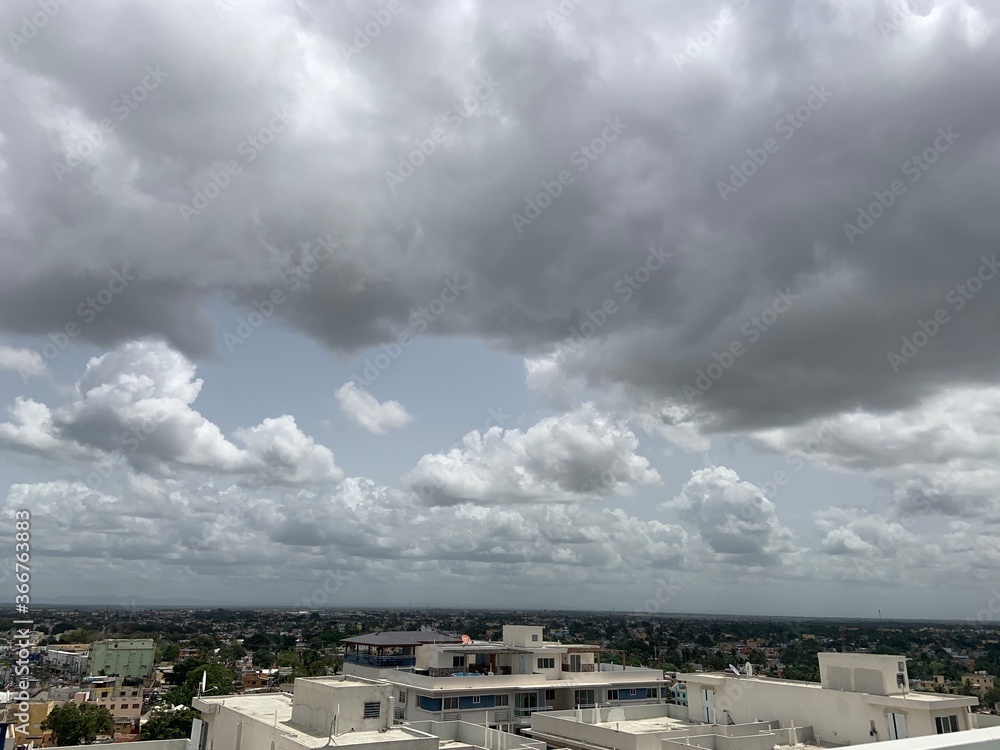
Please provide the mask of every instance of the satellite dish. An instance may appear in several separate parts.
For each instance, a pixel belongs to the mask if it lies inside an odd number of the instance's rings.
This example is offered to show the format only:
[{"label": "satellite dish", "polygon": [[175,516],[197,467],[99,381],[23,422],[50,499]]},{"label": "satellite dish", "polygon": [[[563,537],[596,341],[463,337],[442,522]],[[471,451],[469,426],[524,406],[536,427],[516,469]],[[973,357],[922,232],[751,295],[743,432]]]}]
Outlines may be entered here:
[{"label": "satellite dish", "polygon": [[753,667],[751,663],[747,662],[745,665],[745,673],[747,677],[752,677],[754,673]]},{"label": "satellite dish", "polygon": [[730,664],[728,666],[731,671],[733,672],[736,677],[741,677],[742,675],[740,671],[734,665]]},{"label": "satellite dish", "polygon": [[464,633],[461,637],[461,641],[463,645],[468,645],[472,643],[472,640],[470,636]]}]

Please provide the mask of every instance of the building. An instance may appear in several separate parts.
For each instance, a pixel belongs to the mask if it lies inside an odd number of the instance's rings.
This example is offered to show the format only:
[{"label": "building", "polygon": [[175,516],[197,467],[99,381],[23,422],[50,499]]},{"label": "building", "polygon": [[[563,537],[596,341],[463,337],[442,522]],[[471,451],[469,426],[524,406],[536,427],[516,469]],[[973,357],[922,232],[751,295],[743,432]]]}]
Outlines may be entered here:
[{"label": "building", "polygon": [[87,675],[90,644],[62,644],[57,648],[46,648],[44,659],[45,665],[54,670],[69,675]]},{"label": "building", "polygon": [[92,648],[89,669],[90,675],[115,675],[134,678],[148,678],[152,677],[155,644],[153,639],[124,639],[120,640],[105,640],[95,642]]},{"label": "building", "polygon": [[990,675],[985,671],[976,671],[976,672],[962,675],[962,681],[970,684],[973,689],[982,694],[994,688],[994,677]]},{"label": "building", "polygon": [[445,725],[430,721],[411,726],[394,724],[394,687],[387,682],[342,676],[319,678],[300,678],[295,681],[294,694],[280,693],[195,698],[193,704],[203,714],[191,732],[195,742],[191,750],[298,750],[318,748],[364,746],[364,750],[442,750],[446,746],[450,748],[505,750],[546,750],[540,743],[463,722],[449,722]]},{"label": "building", "polygon": [[601,748],[620,750],[688,750],[691,746],[709,750],[769,750],[778,746],[809,745],[814,741],[810,727],[781,726],[777,721],[760,721],[738,724],[708,724],[689,720],[687,708],[672,704],[658,705],[623,706],[540,713],[533,715],[530,729],[525,730],[525,734],[544,742],[550,747],[572,750],[594,750]]},{"label": "building", "polygon": [[459,720],[495,727],[528,727],[533,713],[605,705],[627,705],[665,702],[666,681],[661,670],[627,667],[603,661],[601,646],[564,644],[544,640],[542,626],[503,626],[502,641],[473,641],[426,631],[386,632],[345,639],[344,674],[386,680],[395,686],[395,711],[397,719],[410,721]]},{"label": "building", "polygon": [[12,741],[11,748],[18,746],[27,746],[32,744],[36,747],[49,747],[54,745],[52,730],[42,730],[41,725],[57,704],[53,701],[32,700],[28,702],[28,720],[26,725],[19,721],[18,714],[20,710],[18,703],[10,703],[0,707],[0,724],[8,724]]},{"label": "building", "polygon": [[917,737],[971,729],[976,726],[969,709],[979,703],[976,697],[910,692],[904,656],[843,653],[819,653],[821,683],[762,678],[748,678],[722,674],[688,674],[683,677],[688,686],[689,719],[710,724],[735,722],[778,721],[781,727],[810,726],[817,741],[833,744],[852,744]]}]

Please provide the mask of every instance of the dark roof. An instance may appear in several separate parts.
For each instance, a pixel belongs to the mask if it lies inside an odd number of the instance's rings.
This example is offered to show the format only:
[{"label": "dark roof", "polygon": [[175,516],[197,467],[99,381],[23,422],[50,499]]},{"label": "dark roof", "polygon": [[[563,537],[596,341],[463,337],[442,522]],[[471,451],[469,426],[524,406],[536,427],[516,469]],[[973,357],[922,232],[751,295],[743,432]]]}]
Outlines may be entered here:
[{"label": "dark roof", "polygon": [[388,631],[386,632],[374,633],[343,639],[340,643],[348,643],[373,646],[412,646],[430,643],[460,643],[462,639],[433,631]]}]

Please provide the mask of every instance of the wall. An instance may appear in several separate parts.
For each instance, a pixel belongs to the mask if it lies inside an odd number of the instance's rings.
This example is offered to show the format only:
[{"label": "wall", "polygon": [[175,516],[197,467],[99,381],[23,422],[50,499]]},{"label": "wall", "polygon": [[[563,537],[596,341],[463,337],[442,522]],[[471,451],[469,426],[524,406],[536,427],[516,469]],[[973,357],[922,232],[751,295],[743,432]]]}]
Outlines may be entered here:
[{"label": "wall", "polygon": [[[889,739],[887,711],[892,710],[906,712],[908,735],[913,737],[935,733],[932,716],[942,714],[959,714],[960,727],[968,727],[967,711],[964,707],[931,711],[915,699],[903,708],[892,709],[870,702],[865,694],[823,689],[816,683],[773,682],[757,679],[740,679],[714,675],[686,675],[690,719],[700,721],[704,719],[702,687],[710,687],[716,690],[716,722],[724,723],[726,719],[723,709],[728,708],[735,722],[746,722],[755,719],[780,721],[783,727],[798,724],[812,725],[817,739],[835,744],[857,744]],[[871,721],[875,722],[877,736],[870,735]]]},{"label": "wall", "polygon": [[[905,656],[897,655],[881,655],[825,652],[818,654],[821,683],[824,688],[868,693],[875,695],[891,695],[903,692],[909,684]],[[903,688],[897,684],[900,663],[902,665]]]},{"label": "wall", "polygon": [[[543,637],[543,626],[526,626],[504,625],[502,639],[505,644],[530,648],[531,647],[541,645]],[[532,640],[532,635],[537,635],[537,640]]]},{"label": "wall", "polygon": [[[295,681],[292,724],[311,727],[320,734],[328,732],[339,707],[340,711],[337,721],[337,733],[341,734],[352,731],[377,731],[385,727],[388,720],[390,726],[393,719],[389,715],[389,697],[394,694],[393,686],[386,684],[362,684],[337,680],[317,680],[300,678]],[[363,716],[365,702],[378,702],[380,706],[380,717],[367,719]]]}]

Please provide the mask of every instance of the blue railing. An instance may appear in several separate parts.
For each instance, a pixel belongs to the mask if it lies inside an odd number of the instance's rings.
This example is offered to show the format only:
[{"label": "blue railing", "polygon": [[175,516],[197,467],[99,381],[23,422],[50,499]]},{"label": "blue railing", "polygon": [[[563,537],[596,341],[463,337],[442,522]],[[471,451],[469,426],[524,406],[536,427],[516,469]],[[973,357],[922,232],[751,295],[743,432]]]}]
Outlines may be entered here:
[{"label": "blue railing", "polygon": [[354,653],[349,652],[344,655],[344,662],[379,668],[390,668],[415,667],[415,656],[405,655],[395,655],[383,656]]}]

